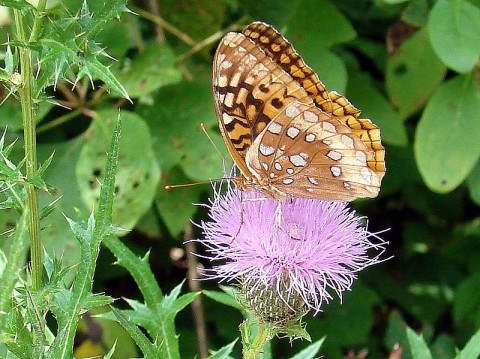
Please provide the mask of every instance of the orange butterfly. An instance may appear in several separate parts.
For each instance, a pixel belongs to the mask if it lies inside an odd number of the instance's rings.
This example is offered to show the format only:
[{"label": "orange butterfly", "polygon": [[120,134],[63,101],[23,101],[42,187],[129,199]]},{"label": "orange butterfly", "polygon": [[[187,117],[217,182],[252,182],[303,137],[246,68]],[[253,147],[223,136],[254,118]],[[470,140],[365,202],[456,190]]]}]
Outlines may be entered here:
[{"label": "orange butterfly", "polygon": [[213,67],[213,86],[216,114],[224,141],[241,175],[235,179],[236,185],[243,189],[254,189],[281,201],[288,196],[348,201],[358,198],[377,196],[385,173],[384,148],[381,143],[379,129],[369,119],[359,119],[360,112],[344,97],[333,91],[328,91],[313,71],[304,62],[288,41],[271,26],[261,22],[253,22],[241,33],[227,33],[221,41],[215,55]]}]

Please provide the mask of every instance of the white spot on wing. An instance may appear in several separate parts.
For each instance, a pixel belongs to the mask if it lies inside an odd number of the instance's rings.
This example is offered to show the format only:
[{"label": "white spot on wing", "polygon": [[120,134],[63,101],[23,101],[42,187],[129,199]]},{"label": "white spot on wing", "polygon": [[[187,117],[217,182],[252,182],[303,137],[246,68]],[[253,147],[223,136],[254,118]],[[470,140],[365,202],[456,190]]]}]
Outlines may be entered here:
[{"label": "white spot on wing", "polygon": [[296,136],[300,133],[300,129],[297,128],[292,126],[288,128],[286,133],[288,137],[292,138],[290,139],[295,139]]},{"label": "white spot on wing", "polygon": [[370,184],[372,181],[372,174],[370,170],[367,168],[365,167],[360,170],[361,174],[366,181]]},{"label": "white spot on wing", "polygon": [[284,168],[282,166],[279,162],[275,162],[274,165],[275,169],[279,171],[280,171]]},{"label": "white spot on wing", "polygon": [[308,155],[303,153],[304,154],[293,155],[289,157],[290,161],[294,166],[299,167],[304,167],[307,163],[306,158],[308,158]]},{"label": "white spot on wing", "polygon": [[300,109],[297,108],[295,104],[292,103],[286,108],[285,113],[287,117],[292,118],[296,117],[297,116],[301,113]]},{"label": "white spot on wing", "polygon": [[351,137],[344,135],[342,135],[341,138],[342,143],[348,148],[353,149],[354,147],[354,141]]},{"label": "white spot on wing", "polygon": [[311,142],[315,141],[316,137],[317,136],[313,133],[310,133],[305,136],[305,141],[310,143]]},{"label": "white spot on wing", "polygon": [[222,115],[222,119],[224,124],[227,125],[233,121],[234,119],[233,117],[228,114],[224,112]]},{"label": "white spot on wing", "polygon": [[231,67],[232,67],[233,63],[230,61],[224,61],[222,60],[226,57],[224,56],[226,55],[222,54],[223,55],[223,59],[219,61],[221,61],[221,63],[220,67],[223,69],[227,69]]},{"label": "white spot on wing", "polygon": [[318,122],[318,115],[313,112],[309,111],[305,111],[304,114],[305,120],[309,122]]},{"label": "white spot on wing", "polygon": [[339,177],[342,173],[341,168],[337,166],[331,166],[330,168],[331,172],[334,177]]},{"label": "white spot on wing", "polygon": [[265,171],[267,171],[269,167],[267,163],[263,162],[262,164],[262,168],[263,167]]},{"label": "white spot on wing", "polygon": [[277,122],[273,121],[268,126],[268,131],[274,134],[280,134],[282,130],[283,126]]},{"label": "white spot on wing", "polygon": [[265,156],[269,156],[273,154],[275,151],[275,149],[274,148],[270,146],[266,146],[262,144],[260,144],[259,150],[261,154]]},{"label": "white spot on wing", "polygon": [[293,174],[294,173],[294,169],[292,168],[287,168],[286,171],[288,174]]},{"label": "white spot on wing", "polygon": [[288,185],[294,182],[295,181],[291,178],[286,178],[282,180],[283,184]]},{"label": "white spot on wing", "polygon": [[312,177],[308,177],[309,182],[315,185],[318,185],[318,182],[316,178]]},{"label": "white spot on wing", "polygon": [[323,122],[322,123],[322,128],[326,131],[334,133],[336,133],[336,129],[334,125],[332,123],[325,121]]},{"label": "white spot on wing", "polygon": [[227,86],[227,77],[224,75],[222,75],[217,77],[217,82],[218,86],[223,87]]},{"label": "white spot on wing", "polygon": [[352,188],[351,184],[347,182],[344,182],[343,186],[348,190],[351,190]]},{"label": "white spot on wing", "polygon": [[342,157],[341,153],[337,151],[332,151],[334,150],[327,152],[327,157],[328,157],[333,160],[336,161],[340,160]]},{"label": "white spot on wing", "polygon": [[365,153],[362,151],[356,151],[355,156],[357,160],[358,161],[362,164],[366,164],[367,157]]}]

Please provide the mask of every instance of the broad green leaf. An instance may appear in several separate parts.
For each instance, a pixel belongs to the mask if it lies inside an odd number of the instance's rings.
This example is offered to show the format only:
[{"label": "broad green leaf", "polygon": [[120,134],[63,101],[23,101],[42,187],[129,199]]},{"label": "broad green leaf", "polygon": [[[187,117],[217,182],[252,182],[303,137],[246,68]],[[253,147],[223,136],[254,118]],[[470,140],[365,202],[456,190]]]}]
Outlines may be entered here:
[{"label": "broad green leaf", "polygon": [[203,193],[207,192],[211,193],[211,185],[208,183],[190,187],[181,187],[168,190],[164,188],[167,185],[191,183],[191,179],[182,172],[179,167],[174,167],[167,172],[162,178],[155,199],[155,204],[158,211],[169,231],[172,236],[178,236],[187,226],[191,225],[190,221],[194,214],[198,208],[194,203],[199,203]]},{"label": "broad green leaf", "polygon": [[310,47],[319,48],[329,48],[334,45],[350,41],[356,37],[356,32],[346,17],[329,0],[302,0],[289,20],[286,36],[295,48],[299,49],[301,48],[305,49]]},{"label": "broad green leaf", "polygon": [[467,178],[467,185],[469,190],[470,196],[473,202],[480,206],[480,161],[477,162],[477,163],[470,173]]},{"label": "broad green leaf", "polygon": [[199,124],[204,123],[207,128],[212,139],[223,154],[224,158],[230,158],[219,134],[213,103],[212,89],[210,80],[199,80],[190,82],[183,82],[177,85],[163,87],[157,92],[151,105],[141,104],[137,111],[147,122],[154,137],[154,148],[157,158],[163,169],[168,169],[178,164],[187,176],[196,181],[201,181],[223,176],[222,165],[222,159],[201,129]]},{"label": "broad green leaf", "polygon": [[429,4],[428,0],[410,0],[408,6],[406,6],[402,13],[402,20],[408,24],[417,27],[423,27],[427,23],[429,11]]},{"label": "broad green leaf", "polygon": [[322,345],[325,339],[325,336],[317,341],[311,344],[297,354],[290,358],[291,359],[312,359],[318,357],[316,356]]},{"label": "broad green leaf", "polygon": [[429,188],[440,193],[446,193],[457,187],[465,178],[472,169],[480,157],[480,142],[475,134],[480,133],[480,122],[479,118],[480,110],[480,82],[471,76],[457,76],[442,85],[432,97],[427,105],[418,125],[414,144],[416,161],[420,172],[425,182]]},{"label": "broad green leaf", "polygon": [[145,48],[134,60],[128,68],[124,68],[118,75],[118,79],[123,85],[129,94],[133,98],[147,95],[152,92],[165,85],[177,83],[181,80],[182,76],[180,72],[175,66],[175,57],[171,49],[168,45],[162,45],[154,44]]},{"label": "broad green leaf", "polygon": [[310,0],[303,0],[288,22],[287,31],[285,35],[289,41],[299,53],[304,60],[316,73],[329,90],[335,90],[340,93],[344,93],[346,88],[347,76],[346,70],[343,61],[327,49],[334,45],[352,40],[356,35],[355,31],[351,25],[341,12],[329,1],[325,0],[320,1]]},{"label": "broad green leaf", "polygon": [[432,93],[443,80],[446,72],[446,67],[437,57],[430,46],[427,31],[423,29],[402,44],[399,51],[388,60],[386,71],[386,86],[387,92],[394,106],[398,108],[400,118],[404,119],[422,107]]},{"label": "broad green leaf", "polygon": [[[116,179],[116,192],[113,222],[117,225],[126,229],[131,229],[143,214],[149,209],[154,197],[159,179],[160,171],[153,152],[151,139],[149,130],[144,121],[136,114],[124,111],[121,115],[124,131],[120,143],[119,167]],[[103,168],[106,160],[105,155],[108,139],[119,114],[117,111],[105,110],[97,113],[97,117],[92,123],[85,137],[85,141],[76,166],[77,183],[83,200],[88,208],[93,208],[99,193],[99,184],[103,182]]]},{"label": "broad green leaf", "polygon": [[434,6],[430,13],[428,21],[428,30],[433,48],[438,55],[448,67],[458,72],[463,73],[471,71],[479,59],[480,53],[480,37],[478,36],[480,32],[480,9],[464,0],[439,0]]},{"label": "broad green leaf", "polygon": [[409,344],[413,359],[432,359],[431,353],[429,349],[422,336],[415,333],[411,328],[407,328],[407,336]]},{"label": "broad green leaf", "polygon": [[407,137],[406,130],[397,112],[393,110],[390,104],[387,100],[377,89],[372,82],[371,78],[363,73],[349,77],[349,83],[348,98],[354,105],[362,111],[361,117],[369,118],[380,128],[382,140],[392,145],[403,146],[407,144]]},{"label": "broad green leaf", "polygon": [[480,296],[478,295],[480,292],[480,274],[477,273],[464,280],[458,287],[456,291],[453,306],[453,314],[455,322],[460,324],[465,321],[473,323],[477,325],[480,324]]},{"label": "broad green leaf", "polygon": [[458,354],[455,359],[475,359],[479,357],[480,355],[480,330],[477,330],[477,331],[470,339],[465,346]]}]

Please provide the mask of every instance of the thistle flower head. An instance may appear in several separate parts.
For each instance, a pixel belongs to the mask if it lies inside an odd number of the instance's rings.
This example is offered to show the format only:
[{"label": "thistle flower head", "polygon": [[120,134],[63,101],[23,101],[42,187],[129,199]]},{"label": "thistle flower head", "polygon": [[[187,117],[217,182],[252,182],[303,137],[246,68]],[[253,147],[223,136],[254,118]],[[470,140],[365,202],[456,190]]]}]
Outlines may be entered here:
[{"label": "thistle flower head", "polygon": [[[224,195],[217,188],[213,201],[208,205],[210,220],[201,223],[205,238],[200,240],[207,248],[207,257],[216,264],[204,273],[206,277],[238,283],[247,308],[267,321],[289,321],[304,314],[307,310],[320,311],[323,302],[329,302],[334,292],[341,300],[343,291],[349,290],[359,271],[367,266],[377,263],[385,248],[385,242],[373,234],[368,232],[363,224],[363,218],[356,215],[345,203],[302,198],[292,198],[282,202],[272,199],[267,199],[261,194],[253,191],[243,192],[229,185]],[[371,249],[376,252],[370,257]]]}]

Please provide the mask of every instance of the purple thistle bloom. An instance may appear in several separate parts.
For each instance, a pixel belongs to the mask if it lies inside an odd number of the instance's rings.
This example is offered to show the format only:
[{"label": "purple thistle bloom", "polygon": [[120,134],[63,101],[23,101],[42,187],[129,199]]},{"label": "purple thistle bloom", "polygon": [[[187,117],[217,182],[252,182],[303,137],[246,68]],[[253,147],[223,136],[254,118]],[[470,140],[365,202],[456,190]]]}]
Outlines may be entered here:
[{"label": "purple thistle bloom", "polygon": [[[216,189],[213,202],[208,205],[210,220],[201,223],[205,238],[198,241],[207,247],[207,259],[221,262],[203,272],[207,278],[214,278],[228,282],[235,281],[240,284],[241,291],[250,303],[255,296],[262,298],[247,306],[254,311],[260,302],[273,297],[281,299],[291,315],[311,309],[316,312],[320,311],[322,303],[333,299],[331,292],[335,293],[341,300],[343,291],[349,290],[359,271],[370,265],[379,262],[379,256],[384,252],[386,243],[374,234],[368,232],[362,222],[363,218],[358,216],[347,207],[347,203],[301,198],[292,198],[282,202],[272,199],[265,199],[264,195],[251,191],[245,192],[233,187],[229,184],[225,195]],[[278,313],[260,316],[267,319],[278,318]],[[377,253],[371,258],[368,253],[373,248]],[[278,303],[270,304],[267,308],[278,307]],[[266,290],[272,293],[265,295]],[[371,242],[373,237],[377,243]]]}]

